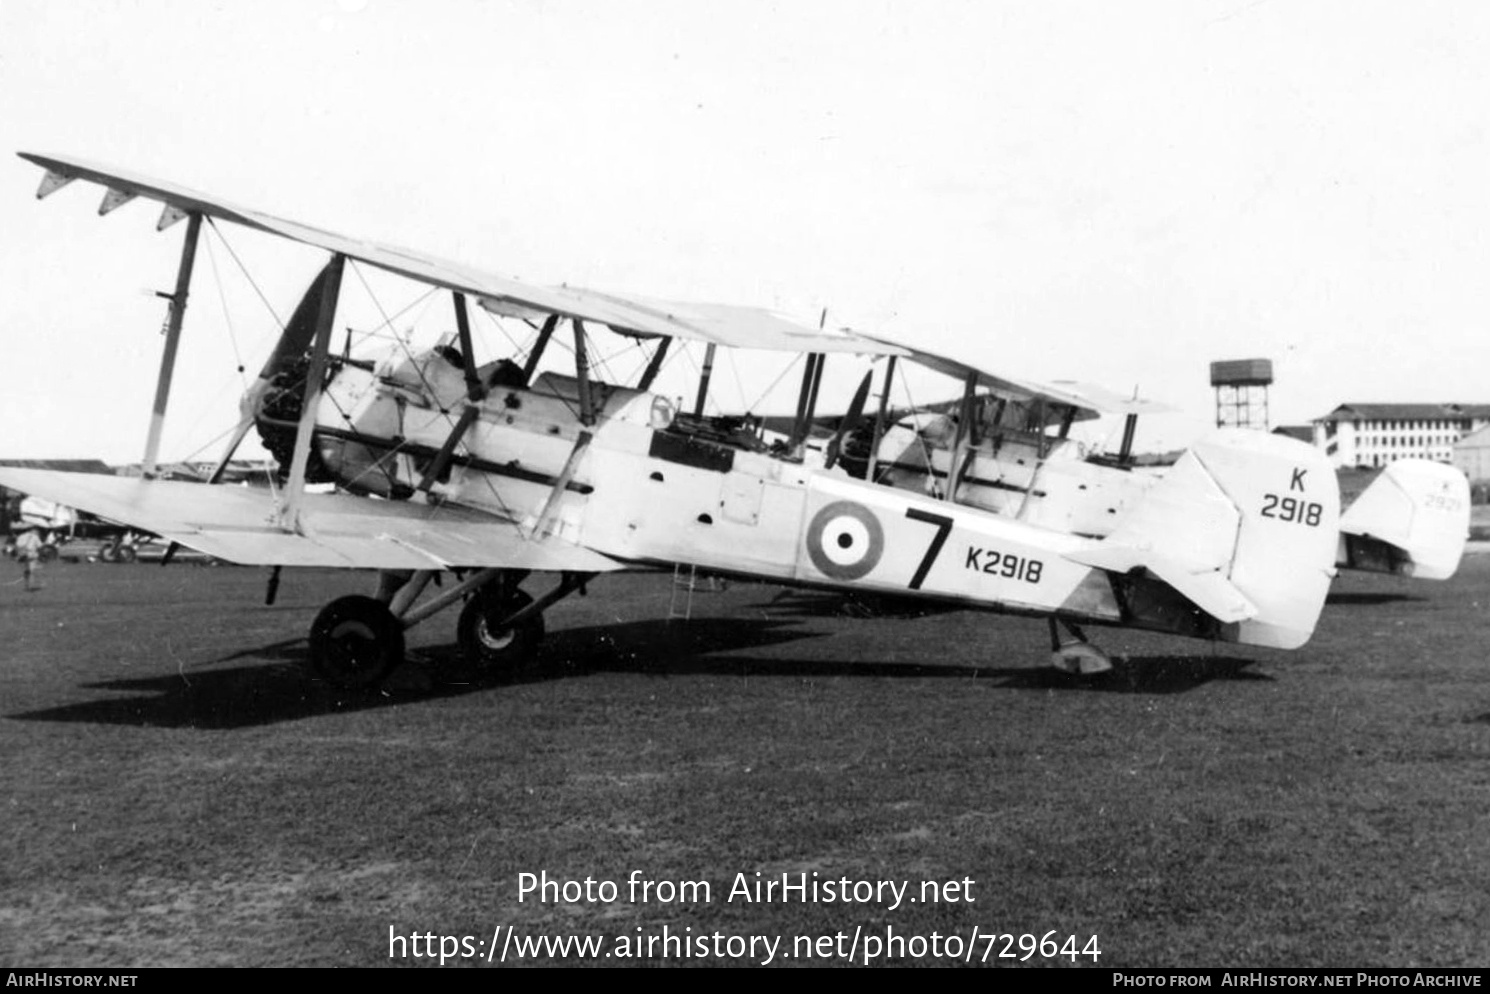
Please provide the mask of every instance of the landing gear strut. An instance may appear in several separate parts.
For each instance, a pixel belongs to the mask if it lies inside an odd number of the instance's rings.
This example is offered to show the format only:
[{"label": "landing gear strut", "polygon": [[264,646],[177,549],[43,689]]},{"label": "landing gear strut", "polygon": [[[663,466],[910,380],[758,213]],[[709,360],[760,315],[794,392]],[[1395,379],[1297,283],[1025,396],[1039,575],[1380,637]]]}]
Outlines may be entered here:
[{"label": "landing gear strut", "polygon": [[1059,622],[1074,636],[1074,641],[1062,641],[1056,617],[1048,619],[1052,645],[1051,664],[1057,669],[1074,675],[1085,676],[1103,673],[1112,670],[1112,662],[1106,653],[1089,642],[1079,627],[1063,620]]}]

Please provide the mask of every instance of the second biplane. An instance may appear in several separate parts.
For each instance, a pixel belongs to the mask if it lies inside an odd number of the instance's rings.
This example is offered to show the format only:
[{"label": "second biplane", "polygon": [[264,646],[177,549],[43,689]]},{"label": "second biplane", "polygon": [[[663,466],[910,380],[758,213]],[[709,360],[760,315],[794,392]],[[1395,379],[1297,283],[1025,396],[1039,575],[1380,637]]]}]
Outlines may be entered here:
[{"label": "second biplane", "polygon": [[[1122,527],[1128,508],[1141,501],[1162,476],[1163,468],[1138,466],[1132,447],[1138,416],[1173,410],[1150,401],[1124,397],[1095,386],[1064,382],[1047,385],[996,377],[966,370],[964,400],[909,412],[870,442],[874,457],[856,466],[860,475],[888,486],[935,494],[1036,525],[1094,538],[1106,538]],[[1456,467],[1422,459],[1403,459],[1388,464],[1342,514],[1335,561],[1338,568],[1433,580],[1449,580],[1457,570],[1468,540],[1471,504],[1468,479]],[[1115,451],[1092,449],[1068,436],[1073,423],[1113,414],[1124,418],[1121,442]],[[1265,513],[1288,514],[1282,498]]]},{"label": "second biplane", "polygon": [[[1087,673],[1110,665],[1076,626],[1087,623],[1126,626],[1226,642],[1294,649],[1309,640],[1330,585],[1339,523],[1337,481],[1321,453],[1301,442],[1244,431],[1220,431],[1200,441],[1096,538],[954,500],[858,480],[843,467],[843,444],[867,404],[868,378],[822,462],[803,457],[827,357],[850,353],[884,360],[886,382],[900,360],[921,362],[972,382],[984,374],[952,360],[850,332],[806,328],[752,308],[668,302],[571,288],[529,285],[403,249],[352,239],[241,207],[176,185],[68,158],[21,153],[46,171],[38,197],[78,179],[105,187],[103,214],[136,197],[164,204],[159,228],[188,221],[141,479],[0,469],[0,483],[142,528],[226,561],[272,565],[379,570],[377,593],[338,598],[321,610],[310,630],[311,661],[328,680],[351,687],[376,685],[404,656],[404,630],[459,603],[458,642],[472,661],[499,666],[531,650],[543,636],[543,611],[601,573],[682,566],[806,587],[897,594],[1050,618],[1056,666]],[[222,462],[255,424],[286,467],[286,485],[276,492],[152,479],[202,218],[234,223],[322,249],[330,254],[243,402],[243,418]],[[343,272],[350,259],[452,292],[456,334],[439,347],[366,359],[334,355],[329,345]],[[772,445],[748,424],[703,414],[716,348],[794,352],[806,356],[793,431]],[[531,320],[538,333],[524,355],[477,365],[467,302],[472,297],[491,313]],[[708,351],[692,412],[651,388],[674,342],[702,342]],[[633,383],[602,381],[592,366],[593,336],[605,332],[648,344],[652,355]],[[540,361],[557,341],[573,352],[572,370],[539,372]],[[960,467],[979,440],[962,427],[947,446]],[[536,598],[521,588],[536,573],[555,578]],[[453,571],[458,581],[426,597],[431,579]],[[337,484],[334,494],[306,491],[316,478]],[[884,427],[884,390],[875,435]],[[1057,620],[1076,638],[1061,640]]]}]

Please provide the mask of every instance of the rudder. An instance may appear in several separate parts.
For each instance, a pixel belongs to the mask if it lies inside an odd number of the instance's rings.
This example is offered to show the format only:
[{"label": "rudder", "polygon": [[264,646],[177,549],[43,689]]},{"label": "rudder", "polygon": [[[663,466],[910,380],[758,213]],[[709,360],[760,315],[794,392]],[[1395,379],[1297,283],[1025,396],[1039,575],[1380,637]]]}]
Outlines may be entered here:
[{"label": "rudder", "polygon": [[1222,638],[1243,643],[1289,649],[1305,645],[1313,632],[1333,579],[1339,520],[1339,494],[1336,476],[1322,451],[1294,439],[1243,429],[1222,429],[1199,442],[1189,451],[1236,507],[1241,517],[1228,579],[1258,609],[1255,615],[1232,625]]}]

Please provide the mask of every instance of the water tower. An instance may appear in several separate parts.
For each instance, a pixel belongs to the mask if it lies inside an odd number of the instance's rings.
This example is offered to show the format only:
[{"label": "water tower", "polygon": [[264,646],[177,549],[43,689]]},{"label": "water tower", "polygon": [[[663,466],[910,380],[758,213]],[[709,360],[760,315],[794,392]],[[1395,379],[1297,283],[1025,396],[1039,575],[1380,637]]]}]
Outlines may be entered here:
[{"label": "water tower", "polygon": [[1245,427],[1267,431],[1269,426],[1268,399],[1268,388],[1273,379],[1271,360],[1261,358],[1212,362],[1210,366],[1210,380],[1216,394],[1216,423],[1218,427]]}]

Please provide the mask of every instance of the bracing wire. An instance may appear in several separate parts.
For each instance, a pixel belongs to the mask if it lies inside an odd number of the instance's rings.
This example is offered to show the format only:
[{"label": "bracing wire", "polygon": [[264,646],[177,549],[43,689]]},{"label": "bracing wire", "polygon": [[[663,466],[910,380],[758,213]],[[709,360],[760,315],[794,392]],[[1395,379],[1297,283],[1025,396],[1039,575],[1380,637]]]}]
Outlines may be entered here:
[{"label": "bracing wire", "polygon": [[749,414],[753,412],[753,405],[749,404],[747,396],[739,370],[739,365],[732,350],[726,350],[724,360],[728,362],[737,388],[737,393],[743,406],[743,413]]},{"label": "bracing wire", "polygon": [[[929,479],[935,487],[935,479],[933,453],[918,427],[914,434],[917,443],[920,447],[927,465]],[[919,410],[914,400],[904,366],[903,364],[897,366],[897,371],[911,411]]]},{"label": "bracing wire", "polygon": [[[225,285],[213,246],[213,238],[209,237],[201,241],[207,251],[214,284],[235,361],[235,369],[240,382],[240,389],[247,390],[248,385],[242,353],[236,334],[236,330],[226,298]],[[190,420],[194,424],[201,424],[208,410],[218,402],[224,388],[220,388],[212,391],[204,402],[196,417]],[[236,429],[229,428],[193,451],[184,461],[190,461],[201,455],[208,448]],[[213,226],[211,231],[221,238],[221,232]]]},{"label": "bracing wire", "polygon": [[520,352],[526,353],[531,346],[525,347],[520,345],[506,329],[505,324],[487,309],[478,305],[479,312],[485,315],[487,321],[497,329],[508,341],[515,353]]},{"label": "bracing wire", "polygon": [[[368,296],[383,318],[383,324],[378,327],[391,327],[393,319],[388,316],[376,294],[366,280],[355,260],[349,260],[352,269]],[[415,361],[415,357],[407,342],[395,333],[394,337],[413,366],[427,394],[433,400],[437,397],[433,386],[426,377],[423,368]],[[454,426],[449,410],[442,407],[439,412]]]},{"label": "bracing wire", "polygon": [[244,389],[248,386],[245,374],[245,367],[231,315],[226,299],[223,282],[212,245],[214,240],[210,238],[204,240],[213,274],[214,282],[234,356],[237,370]]},{"label": "bracing wire", "polygon": [[753,403],[748,406],[748,410],[753,412],[755,406],[760,404],[780,382],[794,367],[804,357],[800,354],[793,357],[781,371],[760,394]]},{"label": "bracing wire", "polygon": [[[436,391],[425,375],[423,367],[417,362],[407,343],[395,335],[396,339],[413,366],[428,396],[433,400],[437,400]],[[391,326],[392,321],[387,316],[381,303],[356,264],[356,260],[349,260],[352,264],[352,268],[372,302],[384,319],[385,326]],[[503,500],[488,476],[484,473],[482,477],[493,497],[505,513],[511,516],[515,513]],[[453,430],[457,422],[446,407],[439,407],[439,412],[446,422],[448,427]],[[405,443],[401,441],[384,457],[377,460],[374,465],[381,465],[385,459],[398,453]],[[344,412],[343,417],[350,423]]]},{"label": "bracing wire", "polygon": [[[285,326],[283,321],[238,255],[210,216],[208,221],[213,231],[224,246],[279,328],[283,332]],[[365,289],[384,319],[384,326],[391,328],[393,321],[415,307],[427,300],[438,288],[432,287],[420,296],[390,317],[386,312],[356,265],[354,260],[349,259]],[[405,443],[401,442],[378,459],[365,471],[352,479],[359,479],[375,469],[381,471],[391,487],[396,481],[386,467],[387,462],[397,455]],[[215,256],[211,249],[211,241],[208,240],[209,259],[214,269],[214,275],[217,280],[220,299],[231,334],[232,324],[225,297],[222,292],[222,285]],[[354,428],[354,422],[334,396],[328,398],[343,421],[350,428]],[[197,456],[235,430],[236,426],[221,433],[196,450],[192,455]],[[240,374],[244,373],[244,368],[235,337],[233,337],[233,346]],[[305,381],[303,377],[298,381],[290,384],[285,388],[292,390],[304,388]],[[430,385],[423,375],[423,370],[414,364],[428,392],[433,395]],[[493,489],[493,495],[507,513],[511,513]],[[407,343],[403,343],[395,333],[393,337],[401,343],[407,353]],[[449,422],[448,412],[443,412]],[[275,485],[271,479],[271,489]]]},{"label": "bracing wire", "polygon": [[285,324],[233,248],[216,224],[214,219],[209,215],[206,220],[229,253],[259,298],[271,315],[279,329],[283,332]]}]

